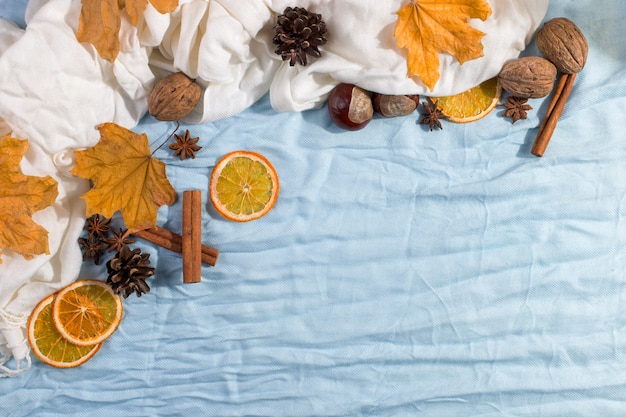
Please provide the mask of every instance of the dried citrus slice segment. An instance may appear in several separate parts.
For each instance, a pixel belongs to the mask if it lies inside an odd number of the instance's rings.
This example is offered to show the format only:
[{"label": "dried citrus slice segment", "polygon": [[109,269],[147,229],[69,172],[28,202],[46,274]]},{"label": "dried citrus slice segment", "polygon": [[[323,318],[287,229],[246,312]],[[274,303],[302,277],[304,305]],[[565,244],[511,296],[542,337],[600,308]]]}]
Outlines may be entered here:
[{"label": "dried citrus slice segment", "polygon": [[92,345],[104,341],[116,330],[122,318],[123,308],[121,298],[118,294],[115,294],[109,285],[102,281],[96,280],[79,280],[65,287],[57,293],[52,306],[52,316],[54,324],[61,335],[70,342],[82,346]]},{"label": "dried citrus slice segment", "polygon": [[250,221],[264,216],[274,205],[277,199],[279,190],[279,182],[277,174],[273,166],[263,155],[253,152],[239,150],[229,153],[217,162],[210,179],[209,193],[212,204],[221,215],[228,219],[240,222]]},{"label": "dried citrus slice segment", "polygon": [[478,120],[484,117],[488,114],[496,107],[499,102],[502,92],[498,79],[495,77],[484,82],[462,93],[456,95],[433,98],[433,101],[437,100],[437,107],[447,116],[447,120],[458,123],[466,123]]},{"label": "dried citrus slice segment", "polygon": [[70,368],[78,366],[89,360],[100,349],[101,345],[100,343],[88,346],[80,346],[73,344],[65,339],[57,330],[52,318],[52,304],[56,294],[53,294],[40,301],[31,314],[27,325],[28,333],[28,340],[33,353],[43,362],[54,367],[61,368]]}]

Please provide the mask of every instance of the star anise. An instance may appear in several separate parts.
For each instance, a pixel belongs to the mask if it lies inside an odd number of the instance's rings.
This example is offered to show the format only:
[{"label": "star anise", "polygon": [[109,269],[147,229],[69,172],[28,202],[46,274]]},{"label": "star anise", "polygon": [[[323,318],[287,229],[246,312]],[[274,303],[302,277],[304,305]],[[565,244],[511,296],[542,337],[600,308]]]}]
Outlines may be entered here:
[{"label": "star anise", "polygon": [[198,143],[200,137],[192,138],[191,139],[189,130],[186,130],[183,136],[175,134],[176,143],[171,144],[169,148],[175,151],[172,156],[179,156],[180,160],[184,160],[188,156],[195,160],[195,152],[199,151],[202,147],[196,144]]},{"label": "star anise", "polygon": [[91,236],[97,237],[101,239],[105,238],[107,234],[110,230],[109,224],[111,220],[99,214],[95,214],[86,220],[84,228],[89,234]]},{"label": "star anise", "polygon": [[112,231],[112,237],[103,240],[108,244],[108,252],[119,252],[122,247],[129,245],[135,242],[135,240],[129,238],[127,234],[128,229],[119,228],[119,232]]},{"label": "star anise", "polygon": [[85,261],[90,258],[91,258],[96,265],[98,265],[102,254],[106,246],[103,240],[99,237],[95,235],[89,234],[87,238],[78,238],[78,242],[80,246],[81,250],[83,254],[83,261]]},{"label": "star anise", "polygon": [[529,99],[519,97],[510,96],[506,97],[508,102],[502,104],[506,109],[503,116],[512,118],[512,123],[514,123],[521,119],[527,119],[527,111],[532,109],[531,105],[526,104]]},{"label": "star anise", "polygon": [[431,97],[427,97],[427,101],[423,101],[422,104],[424,108],[427,112],[424,116],[420,122],[420,124],[429,124],[430,131],[434,130],[435,126],[440,129],[442,129],[442,124],[441,126],[440,120],[446,119],[446,117],[443,113],[437,106],[439,100],[432,101]]}]

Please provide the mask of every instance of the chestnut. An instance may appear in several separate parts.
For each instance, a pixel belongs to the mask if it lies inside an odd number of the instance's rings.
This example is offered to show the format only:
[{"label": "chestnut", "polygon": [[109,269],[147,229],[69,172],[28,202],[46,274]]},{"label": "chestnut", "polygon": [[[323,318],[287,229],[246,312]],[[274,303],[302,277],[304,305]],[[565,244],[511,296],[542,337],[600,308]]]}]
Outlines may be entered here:
[{"label": "chestnut", "polygon": [[373,117],[373,107],[371,98],[368,92],[352,84],[345,83],[341,83],[334,88],[330,94],[328,100],[328,109],[330,117],[337,126],[349,130],[358,130],[364,128]]},{"label": "chestnut", "polygon": [[375,112],[387,117],[405,116],[415,111],[419,104],[419,95],[391,95],[376,93],[374,93],[372,97],[373,108]]}]

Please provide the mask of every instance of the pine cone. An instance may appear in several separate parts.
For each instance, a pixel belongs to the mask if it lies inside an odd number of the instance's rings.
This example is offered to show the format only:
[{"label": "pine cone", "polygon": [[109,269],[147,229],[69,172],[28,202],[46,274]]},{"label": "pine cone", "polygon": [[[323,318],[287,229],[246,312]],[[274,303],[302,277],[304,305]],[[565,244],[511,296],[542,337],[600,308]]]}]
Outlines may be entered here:
[{"label": "pine cone", "polygon": [[119,252],[110,260],[106,263],[108,275],[107,282],[112,288],[115,293],[123,295],[126,298],[135,291],[139,298],[144,293],[148,293],[150,289],[145,280],[154,274],[154,268],[150,264],[150,254],[142,253],[139,248],[131,249],[127,246],[123,246]]},{"label": "pine cone", "polygon": [[273,41],[273,43],[279,46],[275,49],[275,53],[281,56],[283,60],[290,59],[290,66],[294,66],[296,62],[304,66],[307,66],[307,54],[317,58],[321,56],[318,46],[326,43],[326,25],[319,14],[309,12],[305,9],[300,7],[288,7],[284,10],[284,14],[277,17],[277,24],[274,28],[275,35]]}]

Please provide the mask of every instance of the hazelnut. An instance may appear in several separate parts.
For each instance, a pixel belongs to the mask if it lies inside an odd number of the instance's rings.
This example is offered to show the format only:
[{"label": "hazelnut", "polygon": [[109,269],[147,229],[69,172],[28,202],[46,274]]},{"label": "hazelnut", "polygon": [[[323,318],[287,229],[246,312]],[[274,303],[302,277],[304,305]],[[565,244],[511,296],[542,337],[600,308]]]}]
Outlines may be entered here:
[{"label": "hazelnut", "polygon": [[514,96],[524,98],[539,98],[547,96],[552,91],[557,73],[557,68],[551,62],[544,58],[531,56],[517,59],[506,63],[501,70],[498,77],[502,88]]},{"label": "hazelnut", "polygon": [[585,65],[588,53],[588,46],[587,41],[582,32],[573,22],[565,18],[554,18],[544,24],[537,35],[537,46],[544,56],[554,64],[560,72],[572,74],[580,72]]},{"label": "hazelnut", "polygon": [[373,106],[370,94],[366,91],[352,84],[343,83],[336,86],[329,95],[328,102],[328,109],[330,117],[337,126],[349,130],[358,130],[365,127],[373,117]]},{"label": "hazelnut", "polygon": [[158,120],[163,121],[176,121],[181,119],[188,115],[195,107],[200,99],[202,91],[201,87],[193,80],[180,71],[169,75],[157,82],[149,97],[148,106],[149,113]]},{"label": "hazelnut", "polygon": [[413,112],[419,104],[419,95],[391,95],[374,93],[372,97],[373,108],[375,112],[387,117],[405,116]]}]

